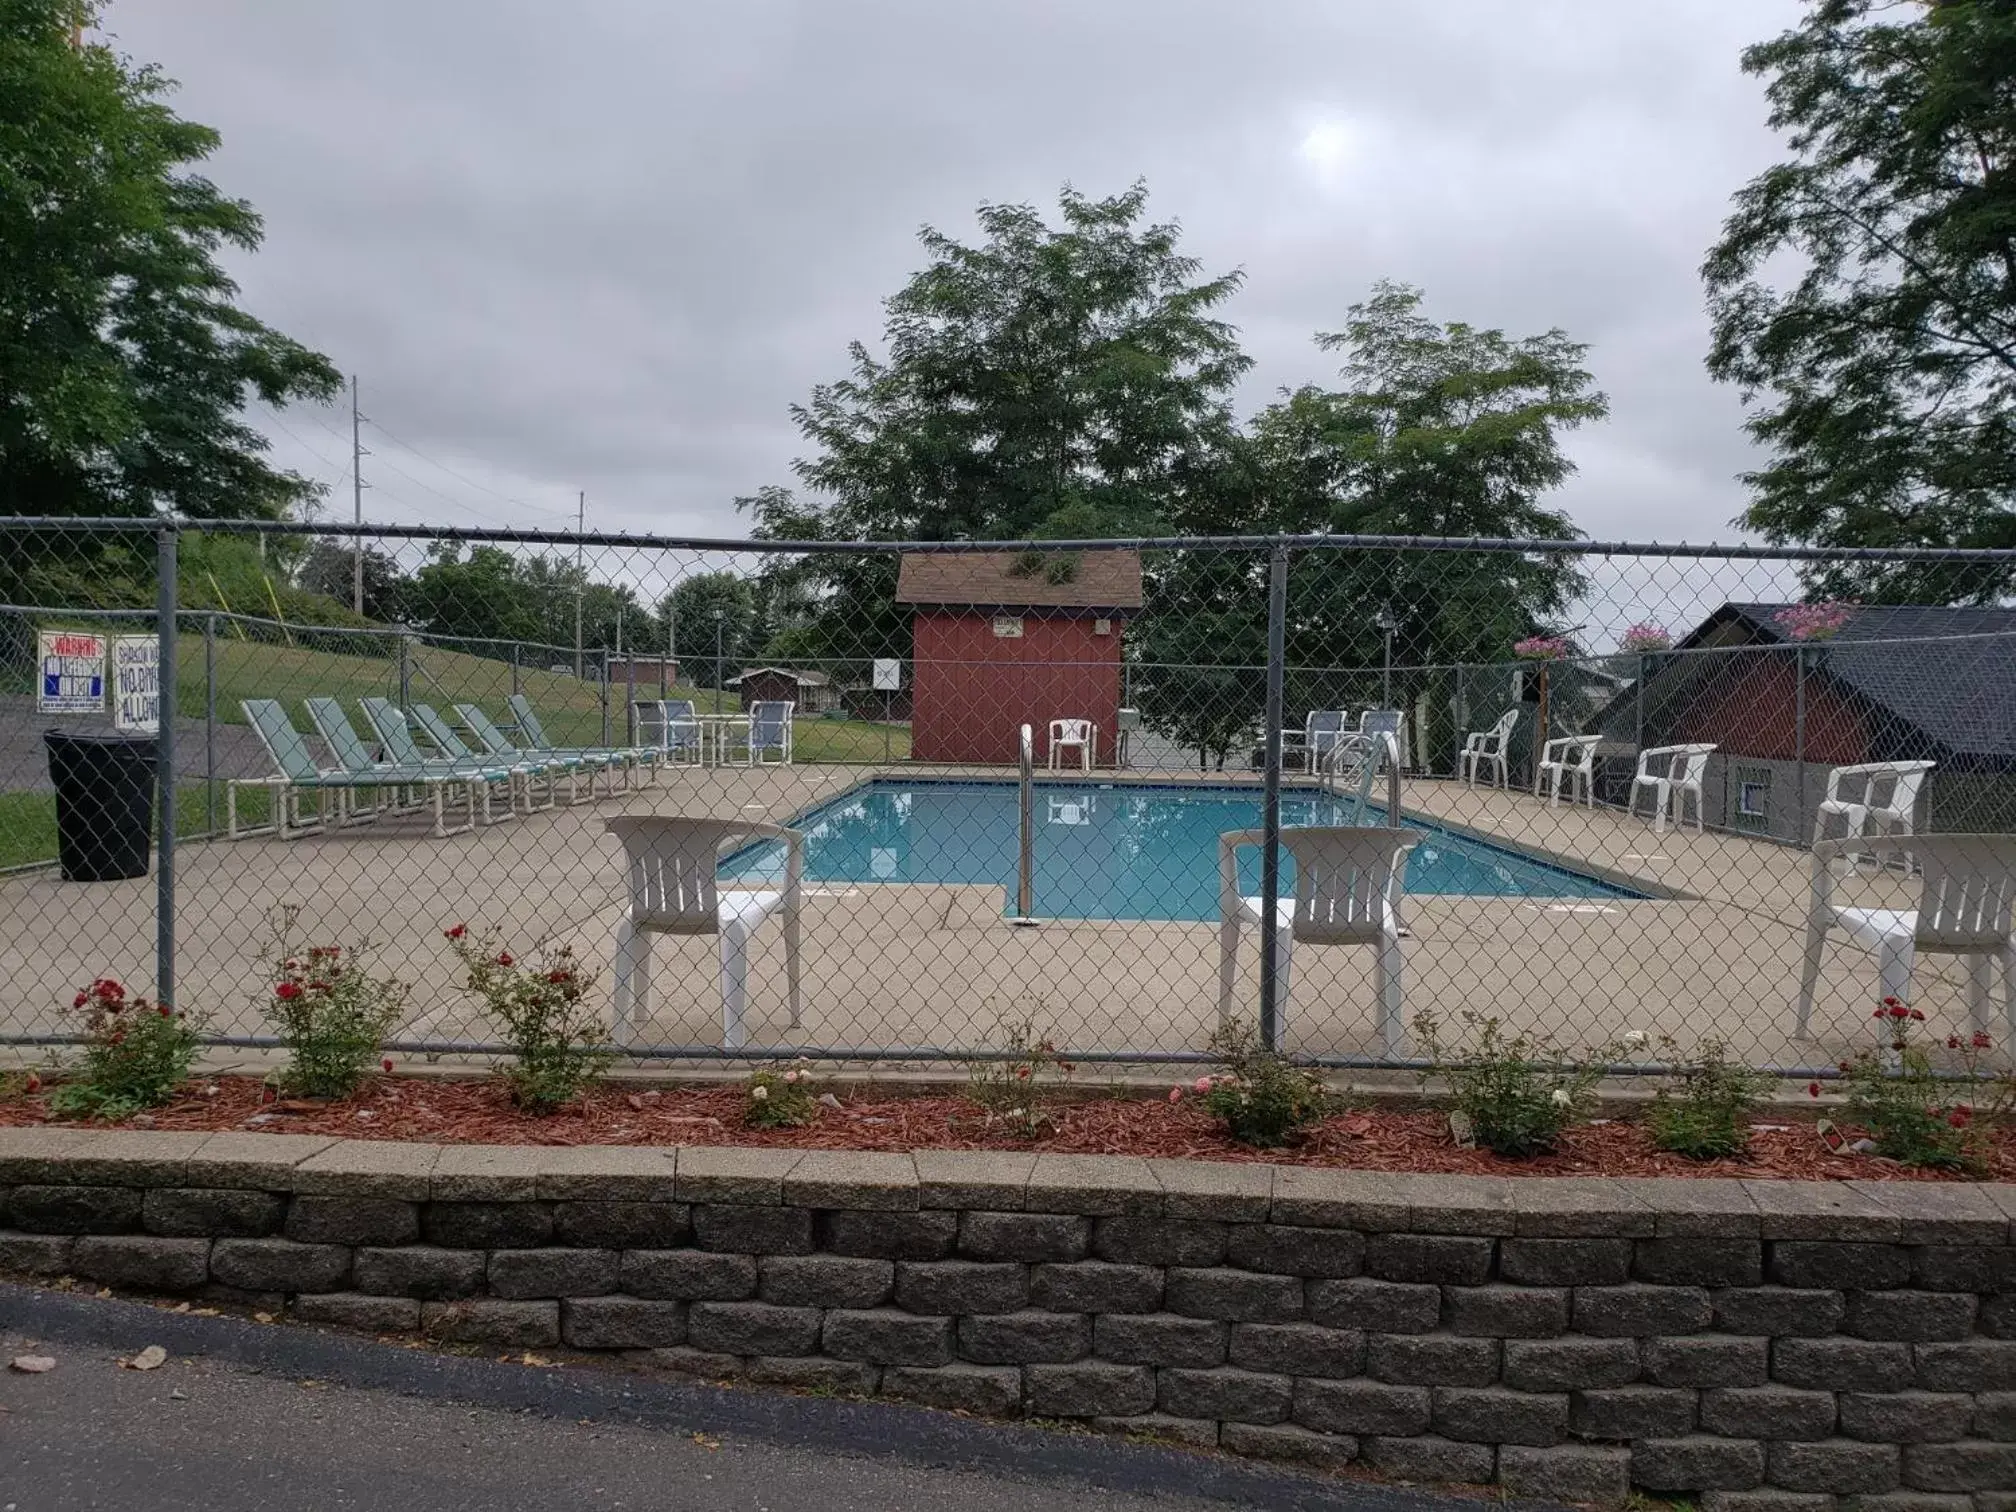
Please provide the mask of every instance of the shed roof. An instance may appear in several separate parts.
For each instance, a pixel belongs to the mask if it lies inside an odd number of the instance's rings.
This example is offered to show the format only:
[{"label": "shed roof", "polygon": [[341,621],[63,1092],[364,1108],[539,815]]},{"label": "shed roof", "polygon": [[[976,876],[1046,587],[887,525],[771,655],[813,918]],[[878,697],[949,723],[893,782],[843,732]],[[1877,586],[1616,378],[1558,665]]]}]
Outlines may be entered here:
[{"label": "shed roof", "polygon": [[[912,553],[901,556],[896,601],[907,604],[1005,608],[1139,609],[1143,601],[1140,553],[1129,548],[1045,554],[1032,562],[1031,552]],[[1070,574],[1057,582],[1049,564],[1069,563]]]},{"label": "shed roof", "polygon": [[727,685],[740,685],[745,679],[766,676],[773,676],[793,680],[799,685],[814,687],[827,685],[831,680],[828,674],[816,671],[765,666],[747,669],[743,672],[725,679]]}]

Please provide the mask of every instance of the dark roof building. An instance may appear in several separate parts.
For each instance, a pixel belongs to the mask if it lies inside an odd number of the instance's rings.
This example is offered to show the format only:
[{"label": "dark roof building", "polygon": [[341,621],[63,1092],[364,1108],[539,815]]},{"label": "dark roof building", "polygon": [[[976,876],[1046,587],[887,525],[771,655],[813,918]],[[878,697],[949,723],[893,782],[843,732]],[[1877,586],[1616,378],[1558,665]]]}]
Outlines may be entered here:
[{"label": "dark roof building", "polygon": [[971,609],[1055,609],[1080,613],[1110,613],[1137,610],[1142,606],[1142,576],[1139,552],[1119,549],[1082,552],[909,553],[901,557],[896,601],[914,606],[943,605]]}]

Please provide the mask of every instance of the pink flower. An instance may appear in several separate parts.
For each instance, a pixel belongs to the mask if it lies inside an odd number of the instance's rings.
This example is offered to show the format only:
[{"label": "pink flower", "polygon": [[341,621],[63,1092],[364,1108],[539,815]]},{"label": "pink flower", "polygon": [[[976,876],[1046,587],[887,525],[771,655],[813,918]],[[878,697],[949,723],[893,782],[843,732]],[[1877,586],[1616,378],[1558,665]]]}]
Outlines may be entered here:
[{"label": "pink flower", "polygon": [[497,960],[497,964],[501,966],[508,967],[514,964],[514,958],[507,950],[499,953]]},{"label": "pink flower", "polygon": [[1199,1076],[1193,1084],[1193,1090],[1201,1095],[1209,1093],[1213,1085],[1211,1076]]},{"label": "pink flower", "polygon": [[1991,1036],[1984,1031],[1976,1031],[1973,1036],[1971,1043],[1973,1049],[1984,1050],[1991,1048],[1992,1044]]},{"label": "pink flower", "polygon": [[459,923],[450,927],[443,932],[446,939],[457,940],[463,938],[466,933],[466,925]]},{"label": "pink flower", "polygon": [[1181,1101],[1183,1094],[1181,1087],[1172,1087],[1169,1091],[1167,1100],[1173,1104]]},{"label": "pink flower", "polygon": [[290,981],[284,981],[275,986],[274,993],[277,998],[284,1000],[292,1000],[302,996],[303,989],[300,984]]}]

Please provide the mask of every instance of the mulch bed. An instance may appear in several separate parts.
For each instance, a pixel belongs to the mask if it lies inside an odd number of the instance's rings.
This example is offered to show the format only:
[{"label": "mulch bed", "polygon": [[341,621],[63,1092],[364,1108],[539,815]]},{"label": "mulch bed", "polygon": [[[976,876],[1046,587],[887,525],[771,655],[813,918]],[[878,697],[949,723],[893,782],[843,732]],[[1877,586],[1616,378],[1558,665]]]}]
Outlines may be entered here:
[{"label": "mulch bed", "polygon": [[[1196,1102],[1141,1098],[1099,1098],[1055,1104],[1050,1131],[1033,1141],[987,1123],[981,1108],[961,1097],[854,1092],[805,1129],[757,1130],[741,1123],[746,1100],[739,1086],[635,1091],[605,1085],[562,1113],[535,1117],[513,1108],[500,1081],[386,1076],[341,1102],[265,1101],[262,1082],[245,1076],[190,1084],[191,1096],[117,1127],[204,1131],[248,1130],[441,1143],[573,1145],[730,1145],[902,1152],[929,1149],[992,1149],[1281,1163],[1417,1173],[1778,1178],[1812,1180],[1965,1179],[1907,1168],[1869,1155],[1829,1153],[1810,1121],[1758,1119],[1748,1160],[1696,1162],[1656,1150],[1642,1128],[1627,1120],[1572,1129],[1552,1156],[1514,1161],[1455,1144],[1443,1113],[1372,1109],[1330,1117],[1297,1146],[1265,1152],[1234,1143]],[[1989,1136],[1989,1179],[2016,1182],[2016,1135],[1998,1129]],[[0,1127],[47,1122],[44,1099],[37,1094],[0,1102]]]}]

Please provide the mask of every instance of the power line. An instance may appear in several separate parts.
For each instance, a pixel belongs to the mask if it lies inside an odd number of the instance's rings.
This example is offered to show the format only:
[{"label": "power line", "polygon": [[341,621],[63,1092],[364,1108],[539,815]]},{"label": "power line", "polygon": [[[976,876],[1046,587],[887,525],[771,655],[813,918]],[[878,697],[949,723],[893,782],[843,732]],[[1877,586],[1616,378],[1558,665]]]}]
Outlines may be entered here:
[{"label": "power line", "polygon": [[566,518],[565,512],[527,502],[501,492],[467,476],[450,467],[393,433],[381,423],[369,421],[377,431],[398,446],[464,485],[518,508],[562,519]]}]

